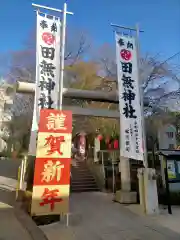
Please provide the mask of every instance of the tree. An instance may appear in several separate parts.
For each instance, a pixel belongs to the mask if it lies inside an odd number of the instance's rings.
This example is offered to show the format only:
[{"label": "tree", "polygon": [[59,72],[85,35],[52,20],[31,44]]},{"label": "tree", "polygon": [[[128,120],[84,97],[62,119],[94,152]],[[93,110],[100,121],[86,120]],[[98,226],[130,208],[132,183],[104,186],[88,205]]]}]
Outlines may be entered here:
[{"label": "tree", "polygon": [[[140,59],[140,79],[143,95],[144,93],[144,98],[148,98],[151,104],[151,108],[145,108],[145,114],[147,123],[145,124],[152,127],[145,129],[152,129],[156,130],[159,126],[169,121],[169,116],[165,110],[173,100],[174,97],[179,98],[180,80],[176,72],[176,69],[170,64],[168,62],[175,57],[179,55],[177,54],[163,61],[158,60],[158,56],[151,57],[148,55]],[[100,89],[104,91],[117,91],[117,68],[114,54],[110,45],[104,44],[99,50],[95,61],[90,64],[82,63],[79,65],[74,65],[74,68],[72,70],[75,74],[74,81],[72,85],[73,87],[83,89]],[[91,124],[97,128],[107,129],[112,129],[111,121],[103,119],[95,118],[91,118]],[[105,107],[117,109],[118,108],[114,104],[98,103],[80,101],[76,103],[84,107]],[[153,139],[154,143],[157,143],[157,131],[151,133],[149,132],[146,133]],[[173,82],[177,85],[175,90],[171,90],[169,86]],[[115,119],[116,125],[117,130],[117,121]],[[107,121],[107,124],[104,123]]]},{"label": "tree", "polygon": [[[14,83],[18,80],[21,81],[34,82],[35,80],[36,66],[36,35],[35,30],[30,36],[26,42],[24,49],[12,52],[10,55],[9,66],[9,71],[6,77],[8,82]],[[88,36],[81,32],[76,29],[77,30],[75,30],[71,32],[67,32],[67,36],[65,54],[65,65],[72,65],[84,57],[85,53],[87,55],[90,48],[90,44]]]},{"label": "tree", "polygon": [[[141,57],[140,62],[140,81],[142,89],[142,93],[144,94],[144,98],[148,98],[153,105],[161,107],[167,107],[170,101],[173,103],[175,98],[179,100],[180,94],[180,78],[177,71],[180,68],[175,64],[170,62],[180,56],[180,51],[172,56],[165,60],[161,60],[159,55],[154,56],[146,55]],[[98,56],[96,56],[97,62],[101,67],[101,72],[103,75],[105,80],[104,82],[104,86],[109,89],[115,88],[111,86],[117,86],[117,70],[115,52],[110,44],[105,44],[99,49]],[[176,85],[176,89],[169,88],[172,83]],[[106,80],[108,76],[108,81]]]},{"label": "tree", "polygon": [[[73,80],[70,86],[70,87],[85,90],[99,90],[104,79],[98,75],[99,69],[100,71],[100,67],[97,63],[93,62],[86,62],[82,61],[68,67],[67,71],[70,72],[71,76],[73,76]],[[119,127],[119,120],[115,119],[111,119],[95,117],[89,117],[91,116],[86,117],[82,116],[82,117],[78,116],[80,117],[75,117],[74,128],[74,133],[84,130],[89,133],[90,132],[95,134],[97,131],[97,129],[100,129],[101,133],[105,134],[110,136],[113,132],[118,131]],[[91,108],[95,108],[97,109],[102,108],[109,109],[113,109],[116,107],[112,104],[106,103],[100,103],[91,101],[77,100],[75,99],[71,101],[68,101],[68,104],[82,106],[80,107]]]},{"label": "tree", "polygon": [[[10,54],[9,65],[9,71],[5,76],[8,83],[14,84],[17,80],[25,82],[34,82],[36,73],[36,59],[35,36],[35,32],[33,32],[26,43],[24,49],[19,51],[15,51]],[[16,94],[13,107],[11,109],[14,117],[13,120],[13,125],[14,130],[19,131],[18,139],[21,135],[22,139],[24,135],[23,135],[22,131],[14,126],[14,125],[18,123],[15,119],[17,118],[21,119],[21,125],[26,127],[28,121],[32,121],[34,102],[34,96],[30,95]],[[71,33],[66,34],[68,35],[66,46],[65,63],[72,66],[82,58],[88,51],[90,47],[90,43],[88,41],[88,36],[85,36],[82,32],[78,34],[77,33],[73,35],[73,39],[71,36]],[[65,84],[68,85],[66,80],[67,78],[65,74]],[[23,133],[26,134],[26,129],[22,128],[25,132]]]},{"label": "tree", "polygon": [[[65,88],[70,86],[75,88],[84,89],[98,90],[100,89],[104,91],[117,91],[117,76],[115,56],[111,46],[107,44],[105,44],[100,48],[96,57],[95,61],[86,61],[82,58],[88,50],[90,46],[87,42],[85,37],[81,34],[77,42],[73,40],[67,42],[66,57],[66,67],[64,84]],[[174,73],[174,69],[168,64],[169,60],[159,61],[157,57],[146,56],[140,59],[140,80],[144,96],[149,99],[153,106],[155,105],[159,108],[146,109],[148,113],[155,114],[157,109],[161,109],[165,106],[167,106],[167,101],[172,100],[174,95],[175,96],[179,97],[179,77]],[[12,83],[15,79],[32,82],[35,78],[35,45],[33,42],[35,38],[33,39],[26,49],[22,51],[14,53],[12,56],[11,66],[9,75],[9,79]],[[32,116],[33,104],[33,96],[23,96],[18,94],[16,97],[16,103],[14,107],[14,112],[19,115],[24,114],[28,116]],[[117,105],[114,104],[100,103],[90,101],[64,100],[68,104],[79,105],[83,107],[105,108],[112,109],[118,109]],[[108,125],[112,121],[112,126],[117,126],[117,120],[108,120],[96,118],[92,118],[91,123],[91,128],[96,125],[98,129],[101,126],[105,126],[105,121]],[[169,83],[173,81],[177,83],[177,89],[172,91],[168,90]],[[108,127],[104,128],[102,129],[108,129]]]},{"label": "tree", "polygon": [[[10,62],[9,71],[7,75],[6,76],[7,82],[11,83],[15,83],[16,81],[33,82],[35,81],[36,67],[35,59],[36,55],[35,40],[35,32],[34,32],[29,39],[25,46],[25,48],[19,51],[12,52],[11,56],[10,57]],[[87,37],[81,32],[82,33],[77,35],[77,33],[72,37],[74,38],[70,38],[71,35],[69,33],[70,36],[68,36],[66,45],[65,64],[72,65],[77,61],[79,61],[82,57],[83,59],[84,54],[87,53],[89,48],[90,48],[90,44],[88,41],[88,37]],[[16,107],[15,108],[16,112],[23,111],[30,111],[32,114],[33,104],[34,100],[32,95],[27,95],[17,94],[16,97],[15,103]]]},{"label": "tree", "polygon": [[[180,56],[180,51],[169,58],[164,60],[160,60],[160,56],[158,55],[152,57],[148,55],[144,56],[140,59],[140,80],[142,91],[144,98],[149,99],[150,107],[146,107],[144,110],[146,125],[149,127],[146,127],[147,131],[147,136],[154,140],[152,142],[157,143],[157,128],[170,121],[172,122],[172,118],[168,112],[167,114],[167,109],[172,109],[177,110],[176,106],[180,99],[180,83],[179,66],[176,66]],[[98,55],[99,57],[96,56],[97,62],[101,67],[101,72],[104,76],[104,80],[101,85],[101,88],[107,89],[110,91],[115,91],[117,88],[117,68],[115,58],[115,50],[113,53],[113,49],[109,44],[104,44],[99,50]],[[173,84],[174,88],[171,88]]]}]

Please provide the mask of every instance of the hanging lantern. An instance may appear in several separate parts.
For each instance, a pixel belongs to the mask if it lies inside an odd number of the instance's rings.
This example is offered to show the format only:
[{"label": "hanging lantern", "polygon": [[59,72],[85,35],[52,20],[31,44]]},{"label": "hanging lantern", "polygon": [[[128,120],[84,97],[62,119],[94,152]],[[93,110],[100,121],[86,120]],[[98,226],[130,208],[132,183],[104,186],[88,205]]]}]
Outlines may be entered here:
[{"label": "hanging lantern", "polygon": [[119,142],[116,138],[116,140],[114,140],[114,149],[118,149],[119,147]]},{"label": "hanging lantern", "polygon": [[102,135],[98,135],[97,138],[100,142],[103,138],[103,136]]}]

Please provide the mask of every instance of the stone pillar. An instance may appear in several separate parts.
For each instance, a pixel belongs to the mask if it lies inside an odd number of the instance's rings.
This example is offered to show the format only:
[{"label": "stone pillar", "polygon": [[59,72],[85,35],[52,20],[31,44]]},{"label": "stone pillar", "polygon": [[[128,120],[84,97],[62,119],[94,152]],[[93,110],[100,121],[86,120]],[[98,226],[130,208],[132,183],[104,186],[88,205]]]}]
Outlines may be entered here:
[{"label": "stone pillar", "polygon": [[155,169],[148,168],[144,170],[144,190],[145,198],[146,214],[159,214],[159,206],[158,201],[157,186],[156,177],[156,173]]},{"label": "stone pillar", "polygon": [[130,166],[130,161],[129,159],[124,157],[120,157],[120,162],[121,180],[121,186],[120,197],[119,202],[122,203],[137,203],[137,193],[131,191],[131,183]]},{"label": "stone pillar", "polygon": [[143,212],[144,213],[146,213],[146,209],[145,198],[145,194],[144,179],[144,173],[145,169],[143,168],[139,168],[137,173],[138,181],[139,191],[139,195],[140,205]]},{"label": "stone pillar", "polygon": [[120,159],[121,178],[121,190],[123,191],[130,192],[131,190],[131,185],[130,170],[130,163],[128,158],[122,157]]}]

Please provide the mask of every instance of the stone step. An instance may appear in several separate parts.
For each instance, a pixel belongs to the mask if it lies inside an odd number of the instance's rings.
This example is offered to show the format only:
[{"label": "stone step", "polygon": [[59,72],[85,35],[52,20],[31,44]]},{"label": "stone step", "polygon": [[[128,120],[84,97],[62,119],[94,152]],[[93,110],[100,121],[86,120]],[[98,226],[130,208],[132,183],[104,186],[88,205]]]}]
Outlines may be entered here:
[{"label": "stone step", "polygon": [[87,168],[83,168],[79,167],[80,168],[76,167],[78,168],[73,167],[72,169],[71,167],[71,171],[81,171],[79,170],[85,171],[83,170],[87,171],[91,171]]},{"label": "stone step", "polygon": [[87,184],[91,183],[92,185],[92,183],[95,184],[96,184],[96,182],[94,178],[88,179],[83,179],[78,178],[74,179],[71,179],[71,183],[73,184],[74,183],[81,183],[86,184],[87,182]]},{"label": "stone step", "polygon": [[83,183],[85,182],[73,182],[72,181],[71,186],[75,186],[79,187],[84,186],[91,186],[96,187],[96,183],[94,182],[89,182]]},{"label": "stone step", "polygon": [[71,172],[72,176],[70,186],[72,192],[82,192],[95,191],[99,191],[99,188],[98,188],[95,180],[93,176],[89,170],[85,162],[77,161],[76,162],[76,166],[71,166]]},{"label": "stone step", "polygon": [[93,175],[88,172],[71,172],[71,175],[74,176],[91,176]]},{"label": "stone step", "polygon": [[71,172],[91,172],[87,169],[84,169],[79,168],[75,169],[71,169]]},{"label": "stone step", "polygon": [[71,171],[71,175],[74,176],[72,175],[77,176],[94,176],[89,172],[75,172]]},{"label": "stone step", "polygon": [[71,169],[87,169],[90,170],[86,167],[88,166],[81,166],[75,165],[77,166],[72,166]]},{"label": "stone step", "polygon": [[76,182],[74,183],[79,182],[86,182],[91,183],[89,182],[93,183],[97,183],[96,182],[94,178],[89,178],[91,179],[71,179],[71,181],[72,183]]},{"label": "stone step", "polygon": [[93,184],[92,186],[92,184],[88,185],[80,184],[79,185],[78,184],[74,185],[71,185],[72,190],[73,189],[78,189],[76,188],[80,189],[84,188],[82,189],[87,188],[96,188],[94,189],[99,188],[97,186]]},{"label": "stone step", "polygon": [[92,173],[87,169],[71,169],[71,172],[87,172]]},{"label": "stone step", "polygon": [[75,166],[78,166],[87,167],[87,164],[83,163],[74,162]]},{"label": "stone step", "polygon": [[73,179],[75,180],[71,180],[72,185],[74,183],[80,182],[81,183],[96,183],[95,179],[84,179],[86,180],[78,179]]},{"label": "stone step", "polygon": [[94,177],[92,176],[85,176],[87,175],[83,176],[73,176],[72,174],[72,181],[87,181],[91,180],[89,181],[94,180]]},{"label": "stone step", "polygon": [[88,175],[93,176],[88,170],[87,172],[81,171],[71,171],[72,176],[73,174],[76,175]]},{"label": "stone step", "polygon": [[90,190],[89,189],[93,190],[91,189],[98,190],[99,190],[98,187],[94,186],[85,186],[81,185],[83,186],[72,186],[71,189],[74,190],[84,191],[86,189]]},{"label": "stone step", "polygon": [[96,181],[93,177],[89,178],[85,177],[85,178],[76,177],[75,179],[75,177],[71,179],[71,183],[75,183],[73,182],[77,183],[76,182],[86,183],[84,184],[89,183],[95,183],[96,185]]},{"label": "stone step", "polygon": [[100,191],[98,188],[88,188],[84,187],[86,188],[74,188],[70,190],[73,192],[80,192],[78,193],[83,192],[92,192],[95,191],[93,192],[97,191],[95,192]]}]

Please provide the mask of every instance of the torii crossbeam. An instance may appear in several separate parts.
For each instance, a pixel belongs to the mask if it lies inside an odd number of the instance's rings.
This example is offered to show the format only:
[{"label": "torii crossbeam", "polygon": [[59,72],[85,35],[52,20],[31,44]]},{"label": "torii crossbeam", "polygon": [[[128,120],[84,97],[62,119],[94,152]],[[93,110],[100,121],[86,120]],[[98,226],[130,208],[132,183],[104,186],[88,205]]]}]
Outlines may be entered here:
[{"label": "torii crossbeam", "polygon": [[[63,88],[63,97],[66,98],[77,99],[86,100],[90,100],[100,102],[107,102],[112,103],[119,104],[119,100],[118,91],[115,92],[117,93],[109,93],[101,91],[83,90],[79,89],[67,88]],[[111,110],[105,109],[83,108],[70,106],[64,106],[63,108],[67,110],[67,109],[72,111],[74,115],[94,116],[97,117],[118,118],[119,118],[119,113],[120,112]],[[16,91],[17,93],[28,94],[34,94],[35,90],[35,83],[33,83],[21,82],[17,81],[16,86]],[[144,101],[144,106],[149,106],[149,102],[148,99]]]}]

